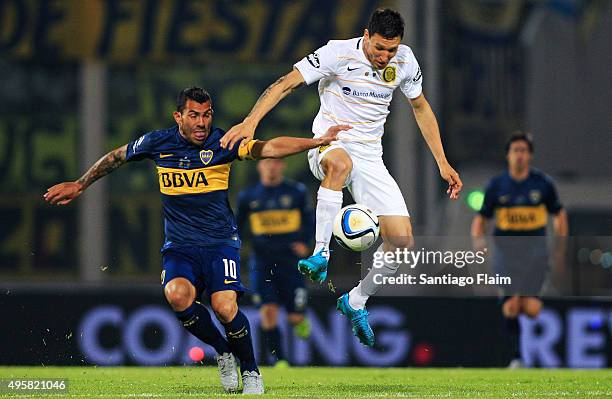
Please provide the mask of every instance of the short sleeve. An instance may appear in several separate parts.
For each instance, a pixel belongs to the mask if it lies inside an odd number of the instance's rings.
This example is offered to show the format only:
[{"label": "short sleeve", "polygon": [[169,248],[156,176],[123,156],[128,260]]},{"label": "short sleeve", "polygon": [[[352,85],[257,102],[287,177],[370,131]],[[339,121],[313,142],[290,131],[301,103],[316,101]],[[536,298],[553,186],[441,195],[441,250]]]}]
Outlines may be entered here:
[{"label": "short sleeve", "polygon": [[482,206],[478,213],[484,217],[488,219],[492,217],[494,213],[495,203],[495,185],[493,179],[488,185],[486,189]]},{"label": "short sleeve", "polygon": [[422,83],[423,79],[421,70],[416,58],[412,57],[413,61],[405,79],[401,82],[400,89],[408,99],[414,99],[420,96],[422,92]]},{"label": "short sleeve", "polygon": [[294,66],[302,75],[306,83],[309,85],[321,79],[335,74],[338,61],[338,58],[330,41],[328,43],[311,54],[308,55],[294,65]]},{"label": "short sleeve", "polygon": [[236,159],[241,160],[251,160],[255,159],[254,155],[252,153],[253,148],[255,144],[256,144],[258,140],[251,140],[244,146],[240,146],[240,142],[236,144],[236,147],[238,147],[236,155]]},{"label": "short sleeve", "polygon": [[126,161],[139,161],[146,158],[151,159],[155,150],[155,135],[151,132],[145,134],[136,140],[129,143],[127,148]]},{"label": "short sleeve", "polygon": [[561,203],[555,186],[552,181],[548,180],[548,187],[547,194],[545,200],[545,204],[547,209],[549,213],[553,214],[557,214],[563,207]]}]

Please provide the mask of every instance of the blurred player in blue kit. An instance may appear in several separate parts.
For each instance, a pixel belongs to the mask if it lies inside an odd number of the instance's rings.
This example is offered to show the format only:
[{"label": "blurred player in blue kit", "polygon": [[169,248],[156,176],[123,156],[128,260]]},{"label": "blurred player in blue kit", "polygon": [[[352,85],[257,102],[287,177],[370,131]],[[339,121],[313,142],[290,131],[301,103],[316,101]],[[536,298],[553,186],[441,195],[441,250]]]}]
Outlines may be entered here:
[{"label": "blurred player in blue kit", "polygon": [[254,292],[253,299],[255,304],[260,307],[261,329],[266,348],[276,357],[278,366],[287,365],[278,324],[279,305],[284,306],[295,335],[304,339],[310,335],[310,323],[304,315],[308,296],[302,276],[295,267],[299,259],[310,254],[309,244],[314,230],[314,216],[308,198],[307,189],[303,184],[284,178],[285,161],[278,159],[265,159],[259,161],[257,167],[260,178],[259,183],[240,192],[237,210],[237,220],[241,238],[248,231],[251,237],[251,246],[249,265],[251,288]]},{"label": "blurred player in blue kit", "polygon": [[[148,132],[138,139],[113,150],[101,158],[77,181],[60,183],[48,189],[44,197],[51,204],[66,205],[79,196],[94,182],[127,162],[151,159],[156,163],[163,206],[165,230],[165,241],[162,248],[163,262],[162,281],[165,297],[184,327],[197,338],[216,349],[222,387],[229,392],[237,391],[239,386],[236,356],[240,362],[244,394],[260,394],[264,392],[263,380],[255,361],[249,322],[237,306],[237,298],[245,291],[240,279],[239,239],[235,219],[228,202],[228,186],[231,163],[235,160],[283,157],[330,143],[340,130],[347,130],[349,126],[335,126],[329,129],[328,134],[317,139],[281,137],[266,141],[250,141],[248,145],[229,150],[221,148],[219,139],[226,133],[213,125],[213,110],[211,96],[202,88],[192,87],[180,92],[173,115],[176,125],[167,129]],[[209,297],[212,309],[225,330],[225,338],[214,324],[208,311],[199,301],[205,290]]]},{"label": "blurred player in blue kit", "polygon": [[495,218],[493,266],[496,272],[503,276],[511,276],[512,284],[508,287],[503,287],[504,295],[502,309],[509,341],[511,355],[510,368],[522,367],[520,349],[520,326],[518,318],[521,313],[533,319],[538,316],[542,307],[542,302],[538,297],[548,271],[548,250],[545,236],[549,213],[553,218],[553,228],[555,236],[564,237],[568,234],[567,215],[561,204],[554,184],[550,177],[537,170],[530,167],[534,149],[531,137],[527,133],[515,132],[506,144],[507,171],[491,179],[486,189],[483,206],[473,220],[471,230],[477,246],[483,248],[487,219]]}]

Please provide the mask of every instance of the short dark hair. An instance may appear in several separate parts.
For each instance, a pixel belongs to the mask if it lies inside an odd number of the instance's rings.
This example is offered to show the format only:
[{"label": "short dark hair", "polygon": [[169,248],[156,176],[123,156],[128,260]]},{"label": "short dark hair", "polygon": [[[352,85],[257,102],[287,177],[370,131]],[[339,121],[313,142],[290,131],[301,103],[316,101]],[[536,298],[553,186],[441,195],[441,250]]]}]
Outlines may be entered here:
[{"label": "short dark hair", "polygon": [[181,113],[184,110],[187,100],[190,99],[197,102],[202,104],[212,100],[208,92],[202,88],[193,86],[193,87],[186,88],[180,92],[177,98],[177,111]]},{"label": "short dark hair", "polygon": [[512,143],[519,141],[523,141],[527,143],[530,153],[534,153],[534,149],[533,140],[531,134],[526,132],[520,131],[514,131],[511,136],[506,143],[505,148],[506,155],[509,151]]},{"label": "short dark hair", "polygon": [[404,31],[404,21],[400,13],[394,10],[386,8],[381,8],[374,11],[370,18],[367,28],[370,36],[371,36],[377,33],[386,39],[392,39],[398,36],[403,39]]}]

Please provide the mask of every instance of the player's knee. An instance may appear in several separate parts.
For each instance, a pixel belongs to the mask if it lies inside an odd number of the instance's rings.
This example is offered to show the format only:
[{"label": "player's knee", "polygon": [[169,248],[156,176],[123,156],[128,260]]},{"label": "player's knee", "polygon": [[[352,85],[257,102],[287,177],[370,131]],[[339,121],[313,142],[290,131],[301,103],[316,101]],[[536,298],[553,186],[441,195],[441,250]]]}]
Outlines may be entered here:
[{"label": "player's knee", "polygon": [[504,302],[504,303],[502,307],[502,312],[505,318],[514,318],[518,317],[520,310],[520,303],[519,298],[511,298]]},{"label": "player's knee", "polygon": [[530,318],[536,318],[540,314],[542,307],[542,303],[540,300],[533,298],[526,298],[523,302],[522,307],[523,313]]},{"label": "player's knee", "polygon": [[183,311],[188,308],[192,304],[195,299],[195,296],[190,287],[183,284],[175,284],[167,283],[165,290],[165,296],[168,302],[174,311],[178,312]]},{"label": "player's knee", "polygon": [[238,310],[237,302],[230,300],[226,300],[224,301],[219,301],[212,303],[212,307],[217,317],[221,323],[226,324],[232,321],[236,315]]},{"label": "player's knee", "polygon": [[344,181],[352,169],[352,162],[349,158],[343,159],[330,159],[326,160],[325,165],[325,173],[326,175],[336,179],[342,179]]},{"label": "player's knee", "polygon": [[262,306],[260,310],[261,324],[262,329],[267,330],[276,327],[278,319],[278,306],[274,305],[267,304]]},{"label": "player's knee", "polygon": [[391,251],[398,249],[411,249],[414,245],[414,240],[412,236],[397,236],[395,237],[387,237],[387,243]]}]

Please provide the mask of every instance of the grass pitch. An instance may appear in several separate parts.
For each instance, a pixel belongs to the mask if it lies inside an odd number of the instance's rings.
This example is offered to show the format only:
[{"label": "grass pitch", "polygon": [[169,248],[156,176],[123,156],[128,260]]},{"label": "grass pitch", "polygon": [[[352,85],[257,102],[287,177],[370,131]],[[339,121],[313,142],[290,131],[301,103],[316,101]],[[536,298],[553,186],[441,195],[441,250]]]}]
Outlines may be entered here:
[{"label": "grass pitch", "polygon": [[[486,369],[417,369],[327,368],[310,367],[281,369],[262,368],[266,389],[266,397],[287,398],[348,398],[365,397],[374,398],[397,397],[422,398],[473,398],[544,397],[548,398],[573,397],[612,397],[612,370],[538,370],[534,369],[514,370]],[[121,398],[132,397],[171,398],[198,397],[205,398],[234,396],[223,393],[219,383],[216,366],[197,367],[174,367],[152,368],[130,367],[107,368],[93,367],[0,367],[0,379],[15,378],[64,378],[69,380],[67,397],[94,398]],[[18,397],[41,397],[37,395],[22,393]],[[16,397],[17,395],[3,393],[0,397]]]}]

